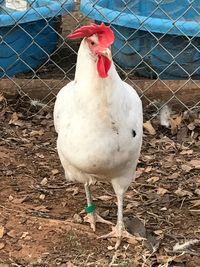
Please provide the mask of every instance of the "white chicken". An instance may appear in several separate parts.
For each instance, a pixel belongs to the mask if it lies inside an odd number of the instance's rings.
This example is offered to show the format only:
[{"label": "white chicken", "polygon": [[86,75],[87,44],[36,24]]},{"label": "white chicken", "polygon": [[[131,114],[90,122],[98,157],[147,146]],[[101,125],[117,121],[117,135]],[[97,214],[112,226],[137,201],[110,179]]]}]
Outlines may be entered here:
[{"label": "white chicken", "polygon": [[96,213],[94,203],[93,205],[89,186],[96,181],[110,181],[117,196],[118,210],[117,224],[108,235],[101,236],[104,238],[115,237],[117,240],[115,248],[119,246],[123,237],[129,240],[134,237],[126,231],[123,220],[123,202],[124,194],[133,179],[142,144],[143,125],[142,104],[140,99],[135,90],[128,84],[122,81],[117,72],[112,59],[110,47],[114,40],[114,34],[110,27],[103,24],[99,25],[93,24],[79,28],[67,37],[71,39],[83,38],[78,53],[75,76],[74,80],[61,89],[57,96],[54,109],[54,120],[55,128],[58,134],[57,145],[58,153],[67,179],[83,183],[85,187],[87,202],[86,212],[88,213],[85,220],[90,222],[92,229],[95,230],[95,222],[111,223],[102,218]]}]

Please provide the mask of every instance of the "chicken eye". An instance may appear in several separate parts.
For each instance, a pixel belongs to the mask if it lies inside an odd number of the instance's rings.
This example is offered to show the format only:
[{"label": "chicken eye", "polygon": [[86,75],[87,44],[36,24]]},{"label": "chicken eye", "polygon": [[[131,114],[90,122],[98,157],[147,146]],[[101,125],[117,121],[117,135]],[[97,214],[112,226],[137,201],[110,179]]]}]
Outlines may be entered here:
[{"label": "chicken eye", "polygon": [[96,44],[95,43],[94,41],[91,41],[91,44],[92,46]]}]

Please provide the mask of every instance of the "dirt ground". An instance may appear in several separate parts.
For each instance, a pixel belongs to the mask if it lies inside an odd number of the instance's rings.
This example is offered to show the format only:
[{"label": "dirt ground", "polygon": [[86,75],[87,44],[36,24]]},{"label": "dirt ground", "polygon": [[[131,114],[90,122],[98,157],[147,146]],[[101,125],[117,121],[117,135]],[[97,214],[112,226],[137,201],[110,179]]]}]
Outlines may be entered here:
[{"label": "dirt ground", "polygon": [[[110,266],[127,267],[131,266],[188,267],[200,267],[200,248],[199,244],[200,232],[200,177],[199,173],[200,167],[199,153],[200,137],[200,116],[198,112],[173,115],[171,119],[172,130],[160,126],[157,119],[149,123],[145,124],[144,142],[140,159],[138,165],[136,182],[132,183],[125,196],[124,211],[127,227],[131,233],[139,234],[146,239],[134,245],[123,242],[120,248],[115,252],[114,247],[114,240],[96,239],[110,230],[109,226],[99,224],[94,234],[88,224],[83,222],[84,213],[83,209],[86,202],[83,185],[66,182],[56,150],[56,136],[53,125],[52,116],[52,107],[45,107],[38,114],[35,106],[29,107],[27,103],[21,103],[16,100],[8,101],[1,95],[0,102],[0,236],[0,267],[6,267],[10,266],[27,267],[60,266],[64,267],[81,266]],[[116,198],[110,185],[98,183],[93,186],[93,196],[99,212],[104,218],[116,223]],[[33,118],[29,115],[37,113]]]}]

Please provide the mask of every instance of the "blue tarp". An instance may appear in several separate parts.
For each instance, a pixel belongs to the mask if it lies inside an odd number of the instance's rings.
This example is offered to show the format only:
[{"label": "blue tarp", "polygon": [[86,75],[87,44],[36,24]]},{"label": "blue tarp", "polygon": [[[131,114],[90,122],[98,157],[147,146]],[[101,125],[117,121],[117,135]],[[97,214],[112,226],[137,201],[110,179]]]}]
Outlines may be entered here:
[{"label": "blue tarp", "polygon": [[69,11],[73,10],[74,6],[74,1],[72,0],[60,0],[58,1],[54,0],[48,1],[50,0],[28,0],[27,2],[30,4],[31,8],[25,11],[19,11],[5,8],[5,4],[1,4],[0,7],[1,7],[0,14],[0,27],[14,25],[12,24],[19,23],[24,23],[31,22],[39,20],[46,18],[54,17],[60,15],[61,15],[67,11]]},{"label": "blue tarp", "polygon": [[200,0],[193,0],[191,5],[188,0],[167,0],[163,1],[147,0],[137,0],[133,1],[123,0],[102,0],[98,1],[94,0],[81,0],[81,12],[87,16],[96,20],[105,22],[120,26],[158,33],[165,33],[177,35],[200,36]]}]

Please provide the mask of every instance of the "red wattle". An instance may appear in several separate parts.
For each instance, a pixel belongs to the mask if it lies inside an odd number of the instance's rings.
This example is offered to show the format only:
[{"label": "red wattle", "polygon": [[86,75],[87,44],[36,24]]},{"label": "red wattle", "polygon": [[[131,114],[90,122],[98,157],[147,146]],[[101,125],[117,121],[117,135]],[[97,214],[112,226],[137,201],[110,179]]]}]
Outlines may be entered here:
[{"label": "red wattle", "polygon": [[106,57],[102,55],[100,56],[98,56],[97,66],[97,70],[100,77],[102,78],[106,78],[108,76],[108,72],[111,66],[111,61]]}]

